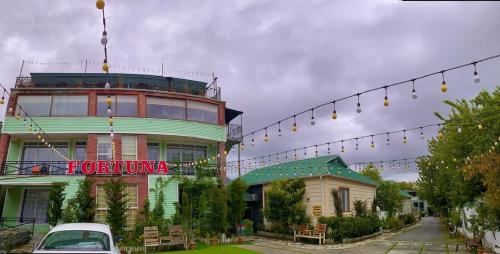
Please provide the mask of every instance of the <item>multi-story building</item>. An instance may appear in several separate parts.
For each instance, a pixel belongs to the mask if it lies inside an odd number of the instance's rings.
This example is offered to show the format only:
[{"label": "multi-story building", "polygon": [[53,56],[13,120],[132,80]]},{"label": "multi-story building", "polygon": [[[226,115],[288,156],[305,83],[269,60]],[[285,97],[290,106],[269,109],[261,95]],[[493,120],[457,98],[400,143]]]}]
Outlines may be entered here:
[{"label": "multi-story building", "polygon": [[[158,177],[170,178],[173,174],[194,175],[196,168],[189,164],[196,161],[207,160],[219,165],[224,164],[224,153],[241,140],[241,126],[228,123],[243,112],[226,108],[226,103],[221,100],[221,91],[215,82],[207,86],[204,82],[160,76],[129,74],[50,73],[31,73],[30,77],[19,77],[6,104],[8,109],[4,120],[0,142],[0,209],[3,223],[19,224],[35,219],[36,229],[40,231],[48,230],[47,219],[48,189],[53,182],[67,182],[66,199],[74,198],[80,181],[86,177],[93,179],[92,194],[96,196],[97,204],[96,222],[103,222],[107,209],[104,197],[103,182],[114,176],[96,175],[84,175],[79,168],[74,175],[67,174],[68,163],[55,153],[30,131],[29,120],[19,106],[37,123],[50,138],[53,147],[72,160],[145,160],[164,161],[175,165],[167,175],[147,174],[121,175],[121,179],[125,182],[128,201],[128,224],[133,225],[138,211],[148,198],[153,207],[156,201],[156,193],[152,190]],[[174,202],[178,201],[178,182],[173,180],[164,187],[166,217],[175,213]],[[111,94],[113,115],[114,138],[110,138],[106,100]],[[224,167],[217,167],[219,176],[225,177]],[[111,89],[105,89],[105,82],[111,83]]]}]

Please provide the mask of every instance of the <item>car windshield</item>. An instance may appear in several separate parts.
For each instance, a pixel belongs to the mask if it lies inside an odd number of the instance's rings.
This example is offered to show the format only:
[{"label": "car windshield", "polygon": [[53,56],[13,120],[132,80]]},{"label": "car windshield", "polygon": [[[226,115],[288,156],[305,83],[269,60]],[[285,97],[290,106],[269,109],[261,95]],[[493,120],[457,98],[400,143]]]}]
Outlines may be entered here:
[{"label": "car windshield", "polygon": [[43,250],[56,250],[79,251],[110,251],[110,240],[108,234],[102,232],[83,230],[69,230],[67,231],[60,231],[51,233],[46,237],[38,249]]}]

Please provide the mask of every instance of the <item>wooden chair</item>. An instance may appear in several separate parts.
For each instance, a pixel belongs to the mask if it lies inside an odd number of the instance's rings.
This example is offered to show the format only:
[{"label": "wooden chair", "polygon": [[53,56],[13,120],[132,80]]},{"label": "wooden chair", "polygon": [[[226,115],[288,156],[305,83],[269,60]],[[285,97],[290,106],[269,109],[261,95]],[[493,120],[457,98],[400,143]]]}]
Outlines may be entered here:
[{"label": "wooden chair", "polygon": [[302,231],[300,230],[302,226],[302,225],[299,226],[299,230],[298,231],[294,231],[294,241],[295,243],[297,238],[303,238],[318,239],[319,241],[319,245],[324,244],[326,236],[326,231],[327,225],[318,223],[312,231],[307,229],[306,230],[308,231]]}]

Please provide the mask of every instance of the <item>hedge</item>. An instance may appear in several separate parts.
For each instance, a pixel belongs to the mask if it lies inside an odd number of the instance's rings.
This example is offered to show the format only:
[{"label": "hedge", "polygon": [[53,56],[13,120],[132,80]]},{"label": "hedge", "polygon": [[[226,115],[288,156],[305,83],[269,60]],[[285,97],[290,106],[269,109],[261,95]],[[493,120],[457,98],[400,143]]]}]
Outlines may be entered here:
[{"label": "hedge", "polygon": [[366,217],[320,217],[318,221],[321,223],[327,224],[329,229],[327,235],[328,238],[332,238],[338,241],[342,241],[346,239],[354,238],[372,234],[378,232],[382,226],[382,222],[376,217],[372,216]]}]

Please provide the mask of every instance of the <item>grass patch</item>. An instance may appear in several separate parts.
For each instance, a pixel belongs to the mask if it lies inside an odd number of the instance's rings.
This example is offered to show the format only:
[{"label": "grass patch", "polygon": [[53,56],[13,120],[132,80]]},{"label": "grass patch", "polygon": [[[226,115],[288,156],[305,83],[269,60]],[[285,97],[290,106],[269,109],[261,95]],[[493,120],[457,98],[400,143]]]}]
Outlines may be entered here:
[{"label": "grass patch", "polygon": [[423,253],[425,246],[426,245],[422,244],[419,250],[418,254],[419,254]]},{"label": "grass patch", "polygon": [[241,248],[232,245],[216,246],[211,246],[204,245],[200,246],[197,246],[197,249],[195,250],[174,251],[162,252],[160,253],[167,254],[196,254],[200,253],[207,254],[260,254],[260,252],[258,252]]}]

